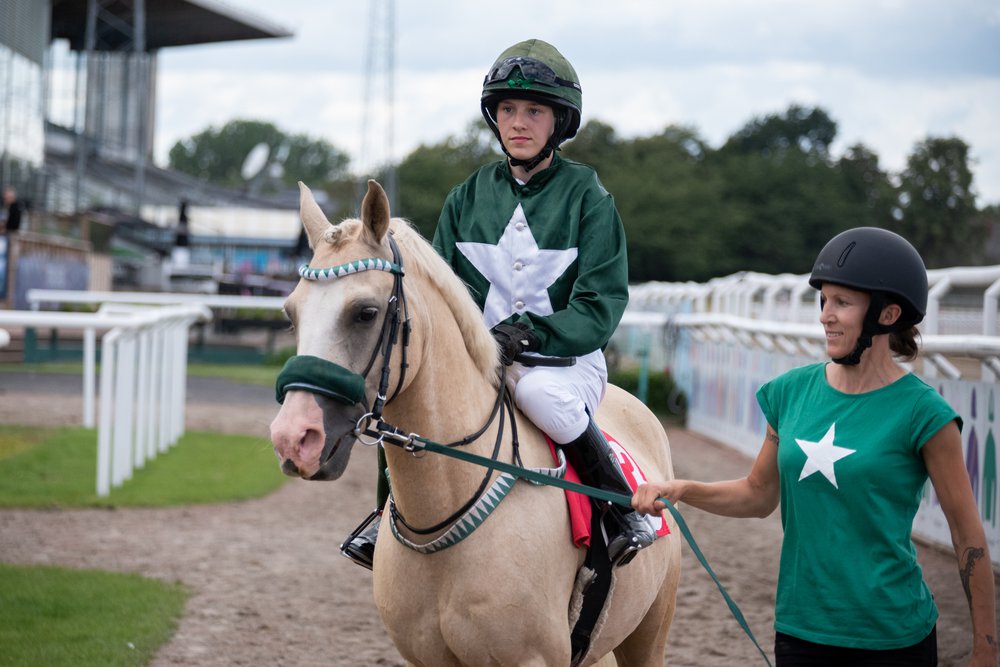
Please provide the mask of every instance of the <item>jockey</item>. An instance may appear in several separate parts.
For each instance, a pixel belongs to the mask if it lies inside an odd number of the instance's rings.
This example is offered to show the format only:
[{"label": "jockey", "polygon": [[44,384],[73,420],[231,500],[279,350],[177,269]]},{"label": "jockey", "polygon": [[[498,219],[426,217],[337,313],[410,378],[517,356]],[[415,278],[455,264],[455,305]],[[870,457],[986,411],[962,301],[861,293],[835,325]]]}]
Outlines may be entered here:
[{"label": "jockey", "polygon": [[[603,349],[620,321],[628,300],[626,244],[622,222],[613,200],[591,167],[562,158],[557,152],[561,143],[575,136],[581,121],[582,93],[575,69],[552,45],[534,38],[509,47],[496,59],[483,80],[481,111],[507,158],[480,168],[447,196],[433,240],[434,247],[468,285],[498,343],[517,407],[564,450],[585,484],[628,495],[633,492],[612,448],[592,418],[606,391],[608,375]],[[610,561],[623,566],[656,537],[645,518],[609,503],[604,507]],[[368,528],[359,528],[342,547],[344,555],[371,568],[378,517],[370,517]],[[575,358],[574,365],[560,367],[535,365],[522,356]]]}]

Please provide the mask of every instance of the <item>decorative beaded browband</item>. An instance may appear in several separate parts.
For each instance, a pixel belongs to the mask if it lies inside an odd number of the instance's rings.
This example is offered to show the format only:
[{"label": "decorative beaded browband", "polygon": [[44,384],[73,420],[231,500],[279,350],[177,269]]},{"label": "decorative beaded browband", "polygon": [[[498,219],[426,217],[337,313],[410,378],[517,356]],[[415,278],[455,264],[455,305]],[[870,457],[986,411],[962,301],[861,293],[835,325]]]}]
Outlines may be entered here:
[{"label": "decorative beaded browband", "polygon": [[298,274],[304,279],[312,281],[326,281],[369,270],[381,271],[404,276],[404,271],[402,266],[394,262],[379,258],[367,258],[328,268],[313,268],[304,263],[298,270]]}]

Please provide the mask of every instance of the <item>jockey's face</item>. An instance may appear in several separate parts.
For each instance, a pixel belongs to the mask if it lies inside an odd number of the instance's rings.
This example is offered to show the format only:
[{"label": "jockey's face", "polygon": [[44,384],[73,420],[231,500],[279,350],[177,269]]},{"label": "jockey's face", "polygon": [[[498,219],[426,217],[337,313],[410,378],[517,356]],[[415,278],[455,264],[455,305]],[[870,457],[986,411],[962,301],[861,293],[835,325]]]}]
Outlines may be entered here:
[{"label": "jockey's face", "polygon": [[555,115],[552,107],[535,101],[522,99],[505,99],[497,105],[496,120],[504,145],[511,156],[516,159],[528,160],[540,153],[555,130]]}]

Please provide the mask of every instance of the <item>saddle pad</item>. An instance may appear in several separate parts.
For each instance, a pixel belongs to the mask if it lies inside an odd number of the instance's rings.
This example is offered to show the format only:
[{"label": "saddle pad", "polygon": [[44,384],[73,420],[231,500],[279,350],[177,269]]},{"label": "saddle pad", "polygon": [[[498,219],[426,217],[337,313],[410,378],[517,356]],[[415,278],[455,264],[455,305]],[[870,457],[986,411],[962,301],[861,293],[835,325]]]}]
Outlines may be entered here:
[{"label": "saddle pad", "polygon": [[[588,496],[574,491],[566,490],[565,493],[570,517],[572,541],[575,547],[589,547],[591,535],[591,521],[593,508]],[[579,474],[567,460],[565,479],[571,482],[582,484]],[[556,451],[556,446],[552,440],[545,436],[555,463],[559,463]]]},{"label": "saddle pad", "polygon": [[[570,519],[573,544],[578,548],[589,547],[592,533],[591,522],[593,507],[589,497],[577,492],[565,490]],[[645,483],[647,479],[635,460],[621,444],[606,432],[602,432],[616,454],[620,466],[634,492],[641,483]],[[669,526],[663,515],[656,517],[647,515],[646,519],[659,538],[670,533]],[[577,483],[582,483],[578,473],[567,460],[566,480]],[[554,441],[546,436],[554,461],[558,462]]]}]

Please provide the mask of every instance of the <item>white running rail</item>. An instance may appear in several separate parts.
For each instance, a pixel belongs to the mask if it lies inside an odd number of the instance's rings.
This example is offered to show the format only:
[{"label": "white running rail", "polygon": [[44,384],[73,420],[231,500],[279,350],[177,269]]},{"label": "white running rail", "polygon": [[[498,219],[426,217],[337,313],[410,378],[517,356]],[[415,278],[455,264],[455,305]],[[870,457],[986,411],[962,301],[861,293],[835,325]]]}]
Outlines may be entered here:
[{"label": "white running rail", "polygon": [[[754,457],[763,439],[765,424],[754,396],[759,385],[796,366],[827,359],[816,291],[808,285],[808,275],[774,275],[742,273],[704,283],[647,283],[631,287],[629,309],[611,342],[623,356],[648,358],[652,372],[668,369],[688,399],[686,426]],[[997,312],[1000,295],[1000,266],[941,269],[927,272],[930,286],[927,314],[921,328],[921,353],[913,370],[942,394],[963,419],[963,454],[995,566],[1000,564],[1000,319]],[[948,547],[951,536],[935,495],[927,488],[914,523],[914,533]]]},{"label": "white running rail", "polygon": [[96,313],[72,313],[0,310],[0,325],[22,327],[53,327],[82,330],[84,339],[83,408],[83,426],[94,427],[96,347],[97,333],[104,332],[101,340],[100,415],[98,438],[96,489],[98,496],[107,496],[112,488],[131,478],[133,471],[173,445],[184,432],[184,418],[188,330],[194,322],[211,320],[212,314],[208,307],[191,304],[155,307],[111,304],[100,307]]}]

